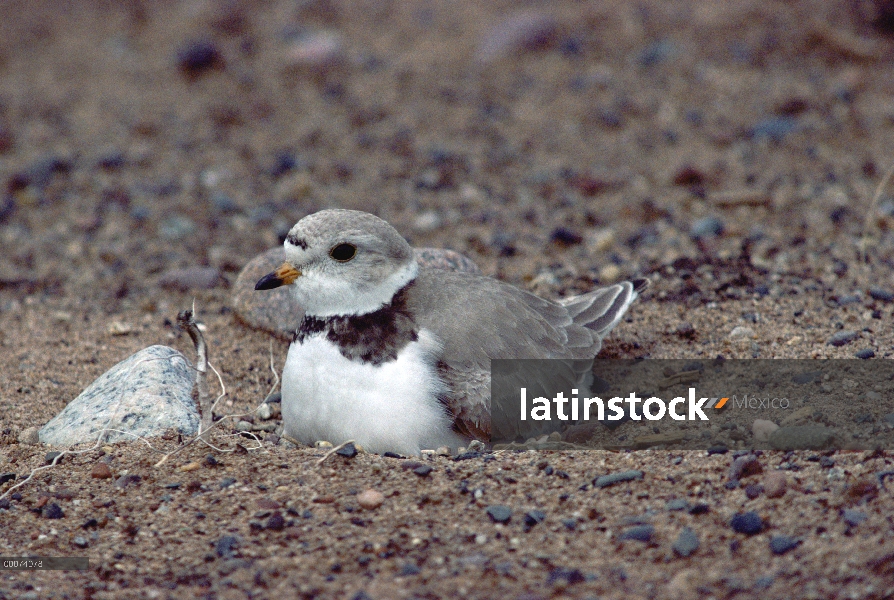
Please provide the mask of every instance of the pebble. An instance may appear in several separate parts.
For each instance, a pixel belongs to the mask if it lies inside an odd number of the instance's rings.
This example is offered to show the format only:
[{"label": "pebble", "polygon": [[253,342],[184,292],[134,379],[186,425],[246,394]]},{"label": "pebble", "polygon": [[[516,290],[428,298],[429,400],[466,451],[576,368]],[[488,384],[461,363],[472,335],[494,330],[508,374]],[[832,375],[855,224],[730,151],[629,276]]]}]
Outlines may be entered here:
[{"label": "pebble", "polygon": [[343,38],[337,32],[321,30],[305,32],[291,40],[286,51],[286,61],[288,66],[299,69],[306,69],[314,71],[324,71],[340,64],[345,59],[345,48]]},{"label": "pebble", "polygon": [[759,474],[763,472],[763,468],[756,455],[752,454],[748,454],[734,459],[730,467],[729,478],[730,481],[737,481],[745,477]]},{"label": "pebble", "polygon": [[773,433],[779,429],[779,426],[771,421],[762,419],[756,419],[752,426],[752,432],[756,442],[763,443],[769,442]]},{"label": "pebble", "polygon": [[502,505],[491,505],[486,508],[486,513],[494,523],[508,523],[511,518],[512,512],[509,507]]},{"label": "pebble", "polygon": [[222,57],[217,47],[213,42],[206,40],[195,40],[184,43],[177,52],[177,61],[178,67],[183,74],[191,78],[194,78],[213,68],[217,68],[223,65]]},{"label": "pebble", "polygon": [[619,540],[634,540],[644,542],[650,542],[655,530],[654,526],[649,524],[644,525],[640,525],[632,527],[626,530],[619,536]]},{"label": "pebble", "polygon": [[745,491],[746,497],[751,500],[752,500],[760,496],[760,495],[765,490],[761,484],[752,484],[745,487]]},{"label": "pebble", "polygon": [[[287,286],[261,292],[255,290],[254,286],[258,280],[281,265],[285,258],[284,248],[277,247],[260,254],[247,263],[238,276],[234,284],[231,304],[239,320],[248,326],[268,332],[285,339],[290,339],[303,317],[303,310],[294,298]],[[414,254],[420,266],[426,268],[436,268],[461,272],[481,273],[474,261],[459,253],[451,250],[430,248],[415,248]]]},{"label": "pebble", "polygon": [[733,516],[730,523],[732,529],[738,533],[753,535],[759,533],[763,530],[763,522],[756,512],[751,511],[744,513],[738,513]]},{"label": "pebble", "polygon": [[869,359],[873,358],[877,355],[874,350],[870,348],[866,348],[858,351],[853,355],[859,359]]},{"label": "pebble", "polygon": [[642,479],[644,475],[643,471],[637,470],[629,470],[627,471],[621,472],[603,476],[597,478],[593,481],[593,485],[598,488],[604,488],[618,483]]},{"label": "pebble", "polygon": [[433,467],[426,465],[422,465],[413,469],[413,473],[420,477],[428,477],[433,470]]},{"label": "pebble", "polygon": [[728,334],[727,338],[733,340],[746,339],[750,339],[755,337],[755,333],[753,329],[749,327],[745,326],[737,326]]},{"label": "pebble", "polygon": [[334,452],[340,456],[351,459],[357,456],[358,451],[354,443],[349,442],[344,445]]},{"label": "pebble", "polygon": [[39,432],[40,428],[33,426],[22,430],[18,437],[19,444],[30,445],[35,445],[40,443]]},{"label": "pebble", "polygon": [[265,526],[265,529],[273,531],[281,531],[285,528],[286,522],[284,516],[278,511],[274,511],[270,516]]},{"label": "pebble", "polygon": [[780,555],[784,554],[796,548],[801,543],[800,540],[784,535],[775,536],[769,541],[769,546],[773,554]]},{"label": "pebble", "polygon": [[829,446],[835,438],[835,430],[822,426],[793,426],[776,429],[770,437],[770,444],[774,449],[787,451],[796,450],[820,450]]},{"label": "pebble", "polygon": [[583,243],[583,237],[578,233],[565,227],[558,227],[550,234],[550,241],[555,244],[564,247],[569,247]]},{"label": "pebble", "polygon": [[544,47],[555,42],[555,37],[557,33],[558,23],[552,16],[538,11],[528,10],[509,16],[486,32],[480,41],[475,51],[475,60],[479,63],[486,64],[513,54]]},{"label": "pebble", "polygon": [[357,495],[357,502],[363,509],[372,510],[379,508],[384,503],[385,497],[381,492],[373,489],[368,489]]},{"label": "pebble", "polygon": [[0,486],[10,481],[14,481],[18,475],[12,472],[8,472],[0,474]]},{"label": "pebble", "polygon": [[543,522],[546,518],[545,512],[538,510],[532,510],[525,513],[524,522],[527,527],[532,527],[538,524]]},{"label": "pebble", "polygon": [[598,274],[599,281],[605,284],[609,284],[618,281],[622,278],[622,272],[619,266],[612,263],[609,263],[600,268]]},{"label": "pebble", "polygon": [[89,545],[87,539],[82,536],[77,536],[73,538],[72,543],[75,546],[79,548],[87,548]]},{"label": "pebble", "polygon": [[722,235],[725,230],[725,226],[722,220],[713,216],[708,216],[698,220],[691,226],[689,234],[692,239],[703,239],[716,237]]},{"label": "pebble", "polygon": [[197,267],[193,267],[170,269],[162,273],[158,281],[159,284],[162,288],[184,292],[191,290],[202,289],[212,289],[219,286],[223,283],[221,272],[215,267]]},{"label": "pebble", "polygon": [[688,501],[682,498],[677,498],[667,502],[665,508],[669,511],[676,511],[689,509],[689,505]]},{"label": "pebble", "polygon": [[410,576],[417,575],[421,573],[421,569],[416,565],[409,563],[407,563],[402,566],[397,575],[398,576]]},{"label": "pebble", "polygon": [[834,334],[826,343],[835,347],[840,347],[846,345],[855,340],[858,336],[858,332],[846,330],[842,330]]},{"label": "pebble", "polygon": [[789,116],[778,116],[765,119],[757,123],[750,131],[751,137],[756,139],[767,138],[776,143],[781,142],[783,138],[797,129],[798,123],[796,118]]},{"label": "pebble", "polygon": [[700,542],[698,536],[695,531],[688,527],[684,527],[672,545],[673,552],[682,557],[687,557],[694,553],[699,548]]},{"label": "pebble", "polygon": [[215,543],[215,552],[219,558],[227,558],[231,556],[236,548],[239,544],[239,537],[231,535],[227,535],[222,537]]},{"label": "pebble", "polygon": [[159,234],[162,238],[173,241],[181,240],[189,236],[195,232],[197,227],[194,221],[187,217],[179,215],[172,215],[163,220],[158,226]]},{"label": "pebble", "polygon": [[772,498],[778,498],[785,495],[787,488],[787,479],[784,473],[777,471],[769,472],[764,478],[763,485],[767,497]]},{"label": "pebble", "polygon": [[132,441],[138,437],[157,437],[169,429],[175,429],[184,435],[193,435],[198,430],[199,414],[191,393],[194,381],[194,373],[188,360],[178,351],[168,347],[156,345],[144,349],[116,365],[97,379],[39,431],[40,442],[64,448],[76,444],[94,441],[104,428],[120,430],[125,432],[108,431],[105,438],[107,442]]},{"label": "pebble", "polygon": [[868,519],[868,516],[863,512],[851,509],[844,509],[842,512],[842,519],[850,526],[856,526],[862,523]]},{"label": "pebble", "polygon": [[876,300],[884,302],[894,302],[894,294],[890,291],[879,288],[870,288],[869,293],[870,297]]},{"label": "pebble", "polygon": [[64,518],[65,514],[59,505],[55,503],[50,503],[43,507],[42,512],[43,517],[49,519],[59,519]]},{"label": "pebble", "polygon": [[111,469],[107,463],[101,462],[97,462],[94,466],[91,471],[91,477],[97,479],[108,479],[112,478],[113,474]]}]

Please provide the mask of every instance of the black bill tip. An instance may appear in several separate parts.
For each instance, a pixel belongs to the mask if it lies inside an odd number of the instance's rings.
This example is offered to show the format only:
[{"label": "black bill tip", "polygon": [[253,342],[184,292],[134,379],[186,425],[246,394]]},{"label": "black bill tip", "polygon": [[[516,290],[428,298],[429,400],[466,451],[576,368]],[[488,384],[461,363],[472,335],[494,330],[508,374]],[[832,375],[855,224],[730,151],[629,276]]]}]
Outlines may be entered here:
[{"label": "black bill tip", "polygon": [[255,286],[255,290],[265,290],[274,289],[284,285],[285,282],[274,272],[266,275],[257,282]]}]

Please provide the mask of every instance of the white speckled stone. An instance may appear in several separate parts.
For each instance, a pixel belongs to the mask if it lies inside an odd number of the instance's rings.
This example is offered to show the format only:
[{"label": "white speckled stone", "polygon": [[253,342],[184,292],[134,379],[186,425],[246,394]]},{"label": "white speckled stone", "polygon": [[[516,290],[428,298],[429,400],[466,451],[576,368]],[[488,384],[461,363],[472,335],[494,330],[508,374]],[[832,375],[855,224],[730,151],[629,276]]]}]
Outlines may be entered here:
[{"label": "white speckled stone", "polygon": [[199,413],[191,392],[195,381],[195,372],[186,358],[177,350],[159,344],[144,349],[116,365],[97,379],[39,431],[40,442],[56,446],[66,447],[75,444],[95,441],[104,428],[126,431],[130,434],[108,431],[104,440],[111,442],[135,440],[136,436],[155,437],[172,428],[190,436],[198,432]]}]

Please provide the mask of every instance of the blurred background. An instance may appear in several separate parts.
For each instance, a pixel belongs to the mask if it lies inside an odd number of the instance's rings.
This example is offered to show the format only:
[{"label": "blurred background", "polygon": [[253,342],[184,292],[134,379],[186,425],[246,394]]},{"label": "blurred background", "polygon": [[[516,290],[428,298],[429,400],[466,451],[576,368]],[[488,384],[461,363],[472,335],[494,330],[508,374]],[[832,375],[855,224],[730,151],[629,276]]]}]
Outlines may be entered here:
[{"label": "blurred background", "polygon": [[[890,284],[889,235],[894,206],[887,192],[870,208],[874,190],[894,158],[894,102],[892,74],[894,3],[882,1],[581,2],[347,1],[4,2],[0,33],[0,291],[8,303],[26,295],[90,300],[108,312],[159,309],[170,290],[228,286],[250,258],[278,243],[301,216],[328,206],[369,210],[392,222],[414,245],[449,247],[471,256],[486,272],[548,295],[570,293],[633,275],[697,270],[704,261],[731,261],[745,279],[718,294],[772,294],[768,273],[797,273],[850,287],[858,245],[868,224],[881,284]],[[204,275],[181,281],[170,270],[198,266]],[[662,297],[687,298],[685,276]]]}]

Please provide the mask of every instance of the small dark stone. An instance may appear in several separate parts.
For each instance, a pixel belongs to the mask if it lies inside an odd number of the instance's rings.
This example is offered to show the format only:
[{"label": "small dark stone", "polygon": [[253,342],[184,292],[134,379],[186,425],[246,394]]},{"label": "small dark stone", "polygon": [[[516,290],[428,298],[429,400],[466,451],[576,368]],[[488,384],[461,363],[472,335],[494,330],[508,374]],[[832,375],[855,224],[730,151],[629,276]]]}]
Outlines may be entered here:
[{"label": "small dark stone", "polygon": [[16,474],[11,472],[0,474],[0,485],[4,484],[10,481],[14,481],[16,478]]},{"label": "small dark stone", "polygon": [[842,512],[842,517],[846,524],[852,526],[856,526],[867,520],[868,516],[863,512],[851,509],[844,509]]},{"label": "small dark stone", "polygon": [[114,486],[118,488],[125,488],[131,485],[135,485],[141,483],[141,479],[140,475],[130,474],[120,476],[115,482]]},{"label": "small dark stone", "polygon": [[665,507],[667,511],[674,511],[685,510],[689,508],[689,502],[683,498],[679,498],[668,501]]},{"label": "small dark stone", "polygon": [[7,510],[11,508],[11,503],[9,498],[0,498],[0,510]]},{"label": "small dark stone", "polygon": [[758,497],[762,493],[764,489],[762,485],[758,484],[753,484],[746,486],[745,491],[746,497],[750,499],[754,499]]},{"label": "small dark stone", "polygon": [[183,487],[181,482],[170,482],[172,483],[165,484],[164,487],[166,489],[171,489],[175,490],[181,488],[179,487]]},{"label": "small dark stone", "polygon": [[801,541],[786,535],[781,535],[779,536],[775,536],[769,541],[769,546],[773,554],[780,555],[784,554],[796,548],[801,542]]},{"label": "small dark stone", "polygon": [[738,513],[733,516],[730,525],[735,532],[749,535],[753,535],[759,533],[763,530],[763,522],[756,512],[751,511],[744,513]]},{"label": "small dark stone", "polygon": [[623,532],[619,537],[619,540],[634,540],[643,542],[647,542],[651,541],[652,536],[654,533],[655,529],[653,525],[645,524],[647,525],[640,525],[632,527]]},{"label": "small dark stone", "polygon": [[512,512],[509,507],[501,505],[491,505],[486,508],[486,512],[494,523],[508,523],[511,518]]},{"label": "small dark stone", "polygon": [[97,166],[103,169],[110,170],[114,170],[123,167],[126,163],[126,157],[121,151],[111,151],[99,157],[97,161]]},{"label": "small dark stone", "polygon": [[753,589],[757,590],[761,590],[768,589],[774,582],[774,576],[765,576],[757,579],[753,585]]},{"label": "small dark stone", "polygon": [[525,526],[532,527],[544,521],[547,515],[542,511],[536,510],[532,510],[525,513],[524,520]]},{"label": "small dark stone", "polygon": [[894,293],[880,288],[870,288],[869,293],[870,297],[876,300],[884,302],[894,302]]},{"label": "small dark stone", "polygon": [[219,485],[220,489],[224,489],[231,486],[236,483],[237,480],[233,478],[229,477],[222,479]]},{"label": "small dark stone", "polygon": [[706,181],[707,177],[703,171],[691,165],[687,165],[678,170],[673,179],[674,186],[690,186],[703,185]]},{"label": "small dark stone", "polygon": [[228,535],[220,538],[215,545],[215,552],[218,557],[225,558],[231,556],[236,548],[239,544],[239,540],[238,536]]},{"label": "small dark stone", "polygon": [[715,446],[709,447],[707,451],[709,456],[716,454],[726,454],[728,451],[728,447],[721,445],[717,445]]},{"label": "small dark stone", "polygon": [[387,458],[403,459],[407,458],[399,454],[392,452],[384,452],[383,456]]},{"label": "small dark stone", "polygon": [[43,516],[48,519],[59,519],[65,516],[63,511],[59,505],[55,503],[50,503],[45,506],[42,510]]},{"label": "small dark stone", "polygon": [[695,531],[688,527],[684,527],[677,538],[672,545],[673,552],[682,557],[688,557],[698,549],[700,544],[698,536]]},{"label": "small dark stone", "polygon": [[577,521],[571,518],[561,520],[563,526],[569,531],[573,531],[576,529]]},{"label": "small dark stone", "polygon": [[827,456],[820,457],[819,463],[822,468],[832,468],[835,464],[835,460]]},{"label": "small dark stone", "polygon": [[275,511],[268,519],[265,528],[269,530],[276,531],[282,531],[285,527],[285,520],[283,516],[279,511]]},{"label": "small dark stone", "polygon": [[789,134],[796,130],[798,126],[798,122],[796,118],[791,116],[779,116],[765,119],[759,122],[750,130],[750,136],[756,139],[766,138],[776,143],[780,142]]},{"label": "small dark stone", "polygon": [[350,459],[356,457],[358,453],[357,449],[353,443],[347,443],[336,451],[336,454]]},{"label": "small dark stone", "polygon": [[471,451],[456,455],[453,459],[455,462],[474,459],[482,457],[482,453],[475,451]]},{"label": "small dark stone", "polygon": [[725,230],[725,226],[722,220],[713,216],[708,216],[698,220],[691,226],[689,234],[692,239],[703,239],[716,237],[722,235]]},{"label": "small dark stone", "polygon": [[855,340],[858,336],[858,332],[846,330],[842,330],[832,335],[826,343],[835,347],[840,347],[846,345]]},{"label": "small dark stone", "polygon": [[413,469],[413,473],[420,477],[428,477],[433,470],[433,467],[426,465],[422,465]]},{"label": "small dark stone", "polygon": [[725,489],[729,490],[733,490],[739,488],[739,484],[738,480],[729,480],[731,481],[727,481],[724,485]]},{"label": "small dark stone", "polygon": [[56,464],[60,464],[64,458],[62,452],[55,451],[51,451],[46,454],[45,458],[46,460],[46,464],[52,464],[55,459],[59,457]]},{"label": "small dark stone", "polygon": [[550,237],[551,242],[561,246],[566,246],[578,245],[583,242],[583,237],[578,233],[564,227],[559,227],[553,231]]},{"label": "small dark stone", "polygon": [[219,465],[220,464],[218,460],[211,454],[207,454],[204,460],[204,464],[209,467],[214,467]]},{"label": "small dark stone", "polygon": [[707,514],[710,510],[710,506],[705,503],[698,503],[689,508],[689,514],[694,515]]},{"label": "small dark stone", "polygon": [[223,63],[222,57],[217,47],[213,42],[206,40],[198,40],[188,42],[181,47],[177,54],[177,61],[179,69],[188,77],[194,78],[209,70],[221,67]]},{"label": "small dark stone", "polygon": [[814,383],[820,381],[823,375],[823,371],[811,371],[813,372],[801,373],[796,375],[792,377],[792,381],[796,384],[801,385],[810,383]]},{"label": "small dark stone", "polygon": [[873,358],[877,355],[874,350],[870,348],[859,350],[859,351],[855,353],[854,357],[861,359],[869,359]]},{"label": "small dark stone", "polygon": [[421,569],[416,565],[411,563],[407,563],[403,565],[398,573],[398,576],[408,576],[417,575],[421,573]]},{"label": "small dark stone", "polygon": [[618,483],[642,479],[644,475],[643,471],[637,470],[629,470],[627,471],[621,472],[603,476],[597,478],[593,481],[593,485],[598,488],[604,488]]},{"label": "small dark stone", "polygon": [[547,585],[552,585],[559,581],[564,580],[569,585],[577,584],[586,581],[585,575],[578,569],[559,568],[551,569],[547,579]]},{"label": "small dark stone", "polygon": [[681,322],[677,327],[675,331],[676,335],[683,338],[690,339],[694,337],[696,333],[694,326],[688,322]]}]

